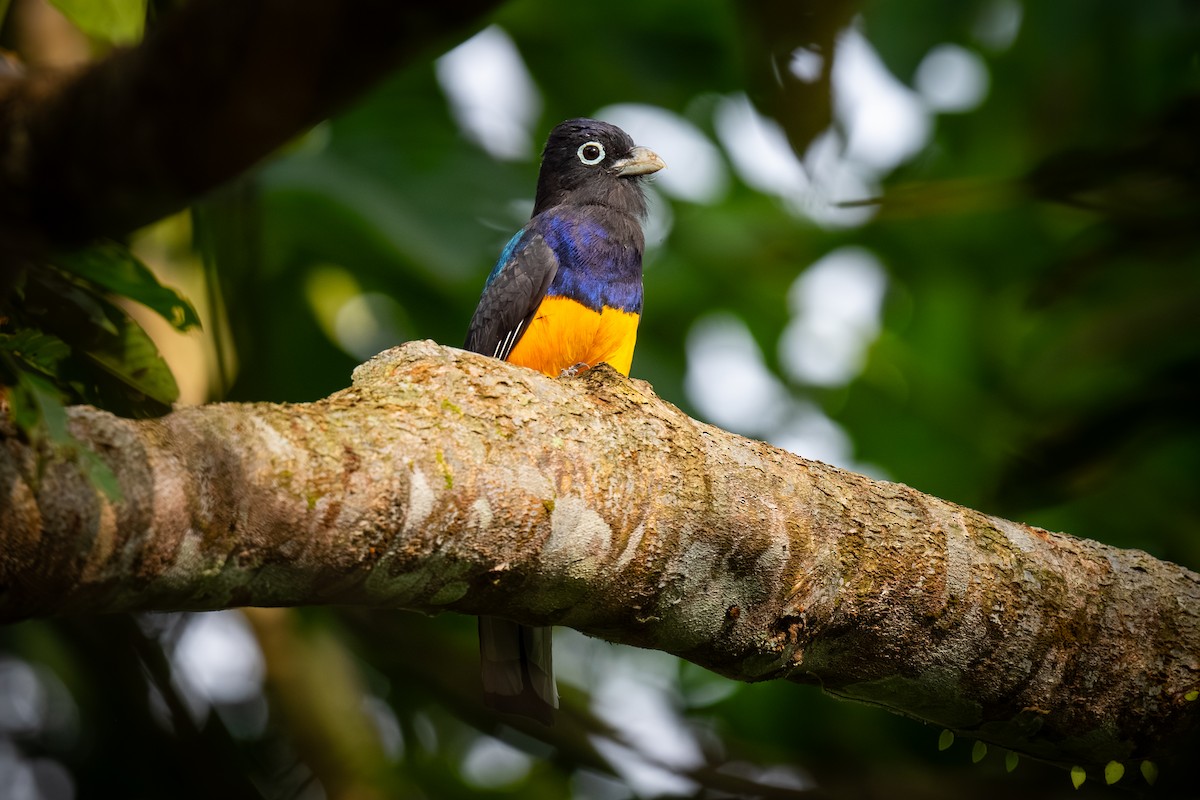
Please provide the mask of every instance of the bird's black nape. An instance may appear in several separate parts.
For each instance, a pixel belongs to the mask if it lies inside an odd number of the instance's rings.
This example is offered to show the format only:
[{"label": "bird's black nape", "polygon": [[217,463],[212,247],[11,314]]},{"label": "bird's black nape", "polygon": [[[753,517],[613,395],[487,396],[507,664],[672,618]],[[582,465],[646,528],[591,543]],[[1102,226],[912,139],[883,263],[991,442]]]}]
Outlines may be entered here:
[{"label": "bird's black nape", "polygon": [[[534,211],[535,215],[551,207],[561,205],[602,205],[642,218],[646,213],[646,202],[640,177],[662,167],[662,161],[652,153],[637,147],[631,137],[619,127],[599,120],[578,118],[564,121],[551,131],[543,152]],[[618,165],[648,153],[657,165],[638,170],[622,171]]]}]

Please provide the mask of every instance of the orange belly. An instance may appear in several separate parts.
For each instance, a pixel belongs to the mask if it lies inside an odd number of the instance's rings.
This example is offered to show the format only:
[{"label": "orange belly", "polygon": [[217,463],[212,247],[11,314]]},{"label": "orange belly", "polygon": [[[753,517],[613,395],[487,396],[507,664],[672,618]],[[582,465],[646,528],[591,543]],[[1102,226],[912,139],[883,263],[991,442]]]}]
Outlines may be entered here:
[{"label": "orange belly", "polygon": [[629,375],[640,315],[606,307],[598,313],[575,301],[564,297],[550,296],[543,300],[529,326],[507,358],[509,362],[534,369],[558,378],[562,371],[581,363],[594,366],[604,361],[625,375]]}]

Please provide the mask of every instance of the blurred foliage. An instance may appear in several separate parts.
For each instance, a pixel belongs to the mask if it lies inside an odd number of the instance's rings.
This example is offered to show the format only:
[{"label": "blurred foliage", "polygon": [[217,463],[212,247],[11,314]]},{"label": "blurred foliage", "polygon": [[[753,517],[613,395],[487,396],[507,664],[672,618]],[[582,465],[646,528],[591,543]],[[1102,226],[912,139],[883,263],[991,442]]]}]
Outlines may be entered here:
[{"label": "blurred foliage", "polygon": [[142,36],[146,15],[146,0],[49,0],[52,4],[85,33],[104,42],[114,44],[127,44],[137,42]]},{"label": "blurred foliage", "polygon": [[67,429],[65,403],[90,403],[127,416],[148,416],[166,413],[180,394],[173,374],[145,329],[113,298],[135,301],[164,319],[178,332],[199,326],[199,318],[189,302],[159,282],[155,275],[124,246],[107,243],[59,255],[52,264],[37,265],[19,272],[8,295],[0,299],[0,399],[4,400],[20,433],[34,441],[44,440],[51,447],[73,453],[97,487],[113,498],[120,496],[115,477],[96,454],[76,440]]},{"label": "blurred foliage", "polygon": [[[646,258],[646,309],[632,372],[693,414],[700,405],[686,391],[688,333],[717,310],[742,321],[790,402],[814,404],[847,433],[853,461],[926,492],[998,514],[1200,566],[1200,383],[1200,147],[1200,10],[1183,2],[932,0],[848,3],[609,3],[604,6],[513,0],[493,20],[513,39],[541,95],[534,139],[558,121],[622,102],[667,108],[718,144],[731,184],[706,203],[656,196],[658,228]],[[675,792],[714,797],[753,793],[721,782],[733,775],[786,797],[799,779],[846,797],[1097,797],[1158,779],[1164,797],[1188,784],[1184,766],[1129,763],[1112,791],[1103,785],[1119,768],[1092,770],[1077,792],[1068,773],[940,736],[937,729],[784,683],[734,687],[684,664],[564,635],[559,646],[564,669],[564,720],[552,731],[503,724],[478,707],[472,621],[308,610],[294,614],[313,641],[340,641],[361,675],[360,693],[394,769],[383,785],[394,796],[624,797],[646,788],[627,768],[640,760],[619,720],[603,714],[617,676],[642,675],[695,759],[656,767],[687,779]],[[308,401],[345,386],[354,365],[376,350],[416,337],[459,344],[491,262],[531,207],[537,160],[496,161],[461,131],[430,62],[393,76],[362,103],[311,131],[256,173],[196,206],[193,227],[216,307],[228,317],[238,370],[227,400]],[[257,694],[224,700],[180,678],[181,641],[198,624],[192,616],[25,624],[0,634],[0,764],[19,764],[43,787],[54,785],[52,764],[64,765],[80,797],[323,797],[318,757],[286,704]],[[958,113],[929,113],[933,130],[916,155],[882,174],[878,197],[836,196],[832,200],[867,201],[865,221],[839,224],[747,183],[716,122],[723,103],[743,92],[778,123],[807,166],[826,130],[842,148],[852,134],[832,92],[846,25],[860,31],[895,78],[912,87],[935,46],[963,47],[987,69],[984,101]],[[95,401],[124,412],[131,391],[169,403],[161,382],[101,381],[107,362],[78,355],[131,337],[99,290],[134,296],[179,325],[190,318],[127,262],[125,273],[147,296],[81,271],[45,270],[22,291],[58,292],[65,304],[36,323],[5,328],[0,350],[10,382],[20,361],[19,403],[61,426],[52,399],[80,383],[93,387]],[[850,243],[865,248],[883,264],[888,282],[879,331],[854,379],[835,386],[798,381],[780,351],[792,284],[812,263]],[[500,740],[533,758],[505,760],[483,783],[466,765]],[[40,723],[23,723],[13,698],[22,684],[40,687]],[[819,57],[815,80],[798,80],[791,62],[797,48]],[[18,665],[32,665],[33,685],[17,682]]]},{"label": "blurred foliage", "polygon": [[[48,389],[41,396],[62,401],[92,403],[130,417],[165,413],[179,396],[172,372],[143,328],[123,309],[108,298],[117,297],[138,302],[167,321],[177,331],[183,332],[199,325],[199,318],[193,306],[176,292],[162,285],[151,271],[124,246],[105,244],[60,255],[52,265],[42,265],[21,271],[10,293],[0,301],[0,377],[6,386],[30,385],[31,380]],[[19,426],[29,434],[34,425],[20,423],[23,411],[17,410]],[[28,408],[33,423],[44,415]]]}]

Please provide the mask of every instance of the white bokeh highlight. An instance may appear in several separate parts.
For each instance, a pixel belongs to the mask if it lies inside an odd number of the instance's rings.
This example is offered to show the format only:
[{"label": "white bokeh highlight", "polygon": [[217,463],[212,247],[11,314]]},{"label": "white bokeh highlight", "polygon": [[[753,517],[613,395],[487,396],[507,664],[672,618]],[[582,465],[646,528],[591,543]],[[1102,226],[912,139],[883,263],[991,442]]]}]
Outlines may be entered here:
[{"label": "white bokeh highlight", "polygon": [[1024,14],[1023,5],[1017,0],[994,0],[983,7],[974,22],[971,31],[973,36],[981,45],[995,52],[1001,52],[1011,47],[1019,34]]},{"label": "white bokeh highlight", "polygon": [[647,215],[643,223],[643,231],[645,239],[644,269],[651,269],[658,249],[668,238],[674,225],[674,213],[671,205],[654,186],[646,186],[645,191],[647,202]]},{"label": "white bokeh highlight", "polygon": [[534,156],[532,132],[541,110],[541,96],[513,41],[501,27],[492,24],[436,61],[436,75],[457,122],[468,137],[495,158],[502,160],[524,160]]},{"label": "white bokeh highlight", "polygon": [[705,419],[719,426],[741,433],[751,434],[769,431],[786,417],[788,397],[787,391],[765,364],[761,350],[743,321],[736,315],[718,312],[700,318],[690,330],[686,340],[687,360],[685,387],[688,397]]},{"label": "white bokeh highlight", "polygon": [[714,121],[716,131],[722,146],[742,181],[752,188],[764,193],[785,198],[798,197],[808,190],[809,182],[803,166],[792,150],[784,132],[777,122],[758,113],[745,95],[739,94],[724,98],[717,104]]},{"label": "white bokeh highlight", "polygon": [[265,662],[249,624],[238,611],[217,611],[192,615],[171,656],[173,667],[188,687],[212,703],[238,703],[254,699],[261,694],[265,672]]},{"label": "white bokeh highlight", "polygon": [[[702,765],[705,756],[696,737],[679,713],[684,704],[677,658],[660,652],[617,646],[562,628],[556,630],[555,670],[560,683],[581,687],[591,695],[593,712],[617,732],[616,741],[600,736],[589,738],[638,797],[693,795],[698,787],[691,780],[677,773]],[[608,779],[587,780],[575,796],[600,797],[628,797],[628,791]]]},{"label": "white bokeh highlight", "polygon": [[487,790],[496,790],[513,785],[525,779],[531,770],[533,762],[529,755],[498,739],[485,735],[480,735],[471,744],[462,760],[461,769],[462,776],[467,783],[477,788]]},{"label": "white bokeh highlight", "polygon": [[793,52],[789,65],[789,72],[799,80],[805,83],[815,82],[820,76],[823,70],[825,62],[824,56],[814,50],[806,48],[799,48]]},{"label": "white bokeh highlight", "polygon": [[809,149],[804,164],[793,152],[782,128],[777,122],[758,113],[744,94],[723,98],[716,108],[714,123],[721,143],[743,183],[763,193],[778,196],[792,212],[829,227],[846,227],[863,224],[874,212],[868,207],[845,208],[837,205],[842,200],[863,198],[875,194],[875,189],[865,180],[866,174],[842,157],[843,146],[839,135],[831,130],[819,135]]},{"label": "white bokeh highlight", "polygon": [[875,197],[879,194],[879,185],[875,170],[847,158],[842,134],[831,128],[816,136],[805,155],[805,165],[811,180],[811,188],[795,202],[798,210],[820,225],[830,228],[852,227],[863,224],[874,216],[875,209],[869,205],[850,207],[842,206],[838,203]]},{"label": "white bokeh highlight", "polygon": [[596,671],[591,693],[593,712],[620,733],[619,741],[593,736],[591,741],[638,796],[693,795],[698,788],[694,782],[680,774],[703,764],[705,759],[699,745],[679,714],[680,698],[677,661],[672,657],[652,651],[615,650],[609,649],[616,656],[603,672]]},{"label": "white bokeh highlight", "polygon": [[[864,224],[875,214],[871,205],[843,206],[845,202],[863,200],[877,196],[881,179],[926,146],[933,130],[929,112],[921,97],[891,74],[863,34],[851,27],[839,39],[831,75],[835,125],[814,138],[802,160],[795,155],[780,124],[758,113],[744,94],[724,97],[715,110],[714,125],[722,146],[742,181],[760,192],[780,197],[793,212],[830,229]],[[813,80],[823,66],[823,56],[812,51],[797,50],[788,67],[801,80]]]},{"label": "white bokeh highlight", "polygon": [[978,55],[960,46],[946,43],[932,48],[919,64],[914,77],[915,86],[929,109],[936,112],[949,113],[960,113],[972,110],[979,106],[986,97],[989,86],[989,75],[986,65]]},{"label": "white bokeh highlight", "polygon": [[874,180],[892,170],[923,148],[931,135],[931,122],[918,96],[889,72],[876,51],[859,31],[851,26],[839,39],[832,75],[835,115],[847,136],[844,157],[855,164],[870,169]]},{"label": "white bokeh highlight", "polygon": [[46,694],[35,670],[29,663],[16,658],[2,657],[0,661],[0,733],[17,736],[27,736],[40,733],[45,726],[47,702]]},{"label": "white bokeh highlight", "polygon": [[880,332],[882,304],[887,285],[886,273],[876,257],[869,251],[859,247],[844,247],[831,252],[802,272],[789,288],[788,303],[792,319],[781,336],[780,351],[781,361],[790,378],[799,382],[813,385],[834,386],[845,384],[861,371],[868,349]]},{"label": "white bokeh highlight", "polygon": [[375,729],[379,738],[380,745],[389,759],[396,761],[403,756],[405,743],[401,724],[393,709],[385,700],[372,694],[366,694],[363,699],[362,709]]}]

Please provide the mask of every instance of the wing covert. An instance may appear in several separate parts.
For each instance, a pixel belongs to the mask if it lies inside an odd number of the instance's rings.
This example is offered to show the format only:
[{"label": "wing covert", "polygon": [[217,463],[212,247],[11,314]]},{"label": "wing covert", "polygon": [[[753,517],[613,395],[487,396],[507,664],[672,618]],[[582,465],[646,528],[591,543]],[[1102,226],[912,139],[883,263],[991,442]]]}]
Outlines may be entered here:
[{"label": "wing covert", "polygon": [[505,360],[523,334],[546,293],[558,269],[558,259],[541,234],[526,230],[505,249],[484,290],[470,324],[464,349]]}]

